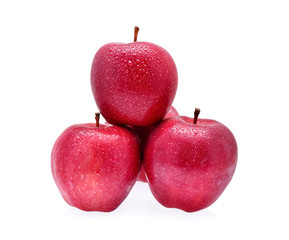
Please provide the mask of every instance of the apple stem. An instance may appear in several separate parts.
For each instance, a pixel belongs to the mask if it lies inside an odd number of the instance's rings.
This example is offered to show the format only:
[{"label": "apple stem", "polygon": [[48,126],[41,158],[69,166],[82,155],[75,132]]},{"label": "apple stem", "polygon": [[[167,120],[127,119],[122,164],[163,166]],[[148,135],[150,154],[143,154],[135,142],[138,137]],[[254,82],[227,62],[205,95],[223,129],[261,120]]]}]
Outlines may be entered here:
[{"label": "apple stem", "polygon": [[139,29],[139,27],[135,26],[134,31],[134,42],[138,41],[137,40]]},{"label": "apple stem", "polygon": [[198,117],[200,113],[200,108],[195,108],[194,115],[194,124],[197,124]]},{"label": "apple stem", "polygon": [[100,113],[95,113],[96,127],[99,127],[99,123]]}]

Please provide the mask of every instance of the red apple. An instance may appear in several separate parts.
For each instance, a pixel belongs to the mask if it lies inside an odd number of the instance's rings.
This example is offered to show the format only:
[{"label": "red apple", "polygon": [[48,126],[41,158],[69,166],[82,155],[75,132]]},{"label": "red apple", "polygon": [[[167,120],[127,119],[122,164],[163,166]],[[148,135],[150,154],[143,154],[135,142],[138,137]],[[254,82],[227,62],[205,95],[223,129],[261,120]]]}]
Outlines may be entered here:
[{"label": "red apple", "polygon": [[125,199],[134,185],[141,166],[141,153],[139,140],[132,130],[124,127],[105,125],[98,125],[98,115],[96,115],[97,124],[90,123],[84,124],[74,125],[68,128],[59,136],[54,145],[51,157],[51,166],[54,179],[65,201],[70,205],[86,211],[100,211],[107,212],[115,210]]},{"label": "red apple", "polygon": [[160,46],[147,42],[137,42],[138,27],[135,27],[135,41],[127,44],[123,43],[110,43],[105,45],[98,50],[93,60],[91,71],[91,85],[93,94],[97,105],[101,113],[108,122],[114,125],[124,125],[147,126],[154,124],[163,119],[172,104],[176,93],[178,81],[176,65],[168,52]]},{"label": "red apple", "polygon": [[229,183],[235,170],[237,162],[237,145],[234,137],[230,130],[221,123],[214,120],[204,119],[198,119],[199,109],[195,110],[195,118],[183,117],[176,117],[167,119],[161,122],[152,132],[149,136],[146,143],[144,153],[144,165],[150,189],[157,200],[166,207],[173,208],[178,208],[188,212],[198,211],[209,206],[217,200]]},{"label": "red apple", "polygon": [[[132,126],[133,130],[136,132],[139,137],[141,141],[141,145],[143,149],[145,144],[145,143],[148,136],[152,130],[155,126],[156,125],[150,125],[152,126],[144,127],[140,127]],[[179,115],[176,109],[172,106],[167,114],[164,119],[177,116]],[[144,167],[142,166],[141,170],[137,179],[138,181],[147,182],[147,180],[145,174]]]}]

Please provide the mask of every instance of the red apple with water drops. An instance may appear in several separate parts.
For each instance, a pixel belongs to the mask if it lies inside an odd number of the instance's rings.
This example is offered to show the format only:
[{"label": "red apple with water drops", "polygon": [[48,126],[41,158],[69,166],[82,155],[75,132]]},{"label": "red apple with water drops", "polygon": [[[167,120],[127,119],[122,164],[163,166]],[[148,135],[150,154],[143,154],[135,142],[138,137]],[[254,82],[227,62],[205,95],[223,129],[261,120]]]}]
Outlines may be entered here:
[{"label": "red apple with water drops", "polygon": [[98,124],[99,115],[97,113],[96,118],[96,124],[90,123],[73,125],[68,128],[59,136],[54,145],[51,156],[51,165],[53,177],[60,192],[66,202],[72,206],[87,211],[96,211],[109,212],[114,210],[122,203],[129,193],[135,183],[141,167],[141,152],[139,139],[131,129],[124,127]]},{"label": "red apple with water drops", "polygon": [[148,126],[156,123],[164,118],[172,104],[176,93],[178,82],[178,78],[176,66],[172,57],[165,49],[155,44],[147,42],[137,42],[138,28],[135,28],[134,42],[130,43],[110,43],[103,46],[98,50],[94,57],[91,69],[91,86],[95,101],[101,113],[108,122],[114,125],[123,125]]},{"label": "red apple with water drops", "polygon": [[182,116],[167,119],[163,121],[154,129],[147,139],[144,152],[144,166],[148,181],[149,186],[156,199],[164,206],[170,208],[177,208],[189,212],[197,211],[206,208],[216,201],[225,189],[233,177],[237,162],[237,143],[231,131],[224,125],[218,121],[207,119],[198,119],[199,109],[196,109],[194,118]]}]

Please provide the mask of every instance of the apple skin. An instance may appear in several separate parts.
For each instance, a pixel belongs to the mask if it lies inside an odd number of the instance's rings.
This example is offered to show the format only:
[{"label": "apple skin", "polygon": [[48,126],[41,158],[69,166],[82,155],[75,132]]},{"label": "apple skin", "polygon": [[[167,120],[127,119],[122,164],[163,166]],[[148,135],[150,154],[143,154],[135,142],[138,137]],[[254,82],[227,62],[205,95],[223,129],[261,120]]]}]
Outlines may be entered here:
[{"label": "apple skin", "polygon": [[117,125],[123,125],[146,126],[152,125],[162,120],[168,111],[174,99],[177,90],[178,80],[176,65],[168,52],[161,47],[152,43],[144,42],[133,42],[128,44],[122,43],[110,43],[103,46],[97,51],[93,60],[91,71],[91,86],[94,97],[99,110],[103,116],[110,124]]},{"label": "apple skin", "polygon": [[167,119],[160,123],[149,136],[146,142],[144,153],[144,164],[149,186],[155,198],[164,206],[170,208],[177,208],[189,212],[197,211],[206,208],[216,201],[225,189],[231,180],[235,170],[237,162],[237,144],[233,135],[229,129],[221,123],[214,120],[204,119],[198,119],[197,124],[193,124],[194,119],[182,116]]},{"label": "apple skin", "polygon": [[70,205],[85,211],[96,211],[109,212],[114,210],[122,203],[129,193],[135,183],[141,167],[141,151],[138,137],[129,129],[123,127],[117,126],[100,125],[99,127],[91,123],[69,126],[58,138],[54,144],[51,156],[51,163],[52,173],[56,184],[65,201]]},{"label": "apple skin", "polygon": [[[150,126],[144,127],[132,126],[128,126],[126,127],[130,127],[138,136],[140,140],[141,145],[141,149],[143,150],[147,138],[150,133],[155,126],[156,125],[152,125]],[[174,117],[179,115],[176,109],[172,106],[171,106],[168,113],[167,114],[164,119]],[[137,178],[137,181],[145,182],[146,183],[147,181],[144,169],[143,165]],[[109,124],[107,121],[104,123]]]},{"label": "apple skin", "polygon": [[[141,142],[142,149],[144,149],[145,143],[148,136],[155,126],[156,125],[151,125],[153,126],[143,127],[138,127],[132,126],[132,129],[136,132],[139,137],[141,141]],[[174,117],[179,115],[176,109],[172,106],[167,114],[164,119]],[[147,182],[147,179],[146,179],[144,167],[142,165],[142,167],[138,176],[137,181],[146,182]]]}]

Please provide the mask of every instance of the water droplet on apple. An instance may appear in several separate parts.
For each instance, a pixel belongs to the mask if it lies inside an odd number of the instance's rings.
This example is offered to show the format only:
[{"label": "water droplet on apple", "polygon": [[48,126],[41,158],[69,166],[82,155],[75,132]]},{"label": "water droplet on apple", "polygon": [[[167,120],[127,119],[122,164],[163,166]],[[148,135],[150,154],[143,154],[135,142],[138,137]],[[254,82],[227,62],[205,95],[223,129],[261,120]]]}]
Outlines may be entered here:
[{"label": "water droplet on apple", "polygon": [[131,61],[129,59],[128,64],[130,66],[132,66],[133,65]]}]

